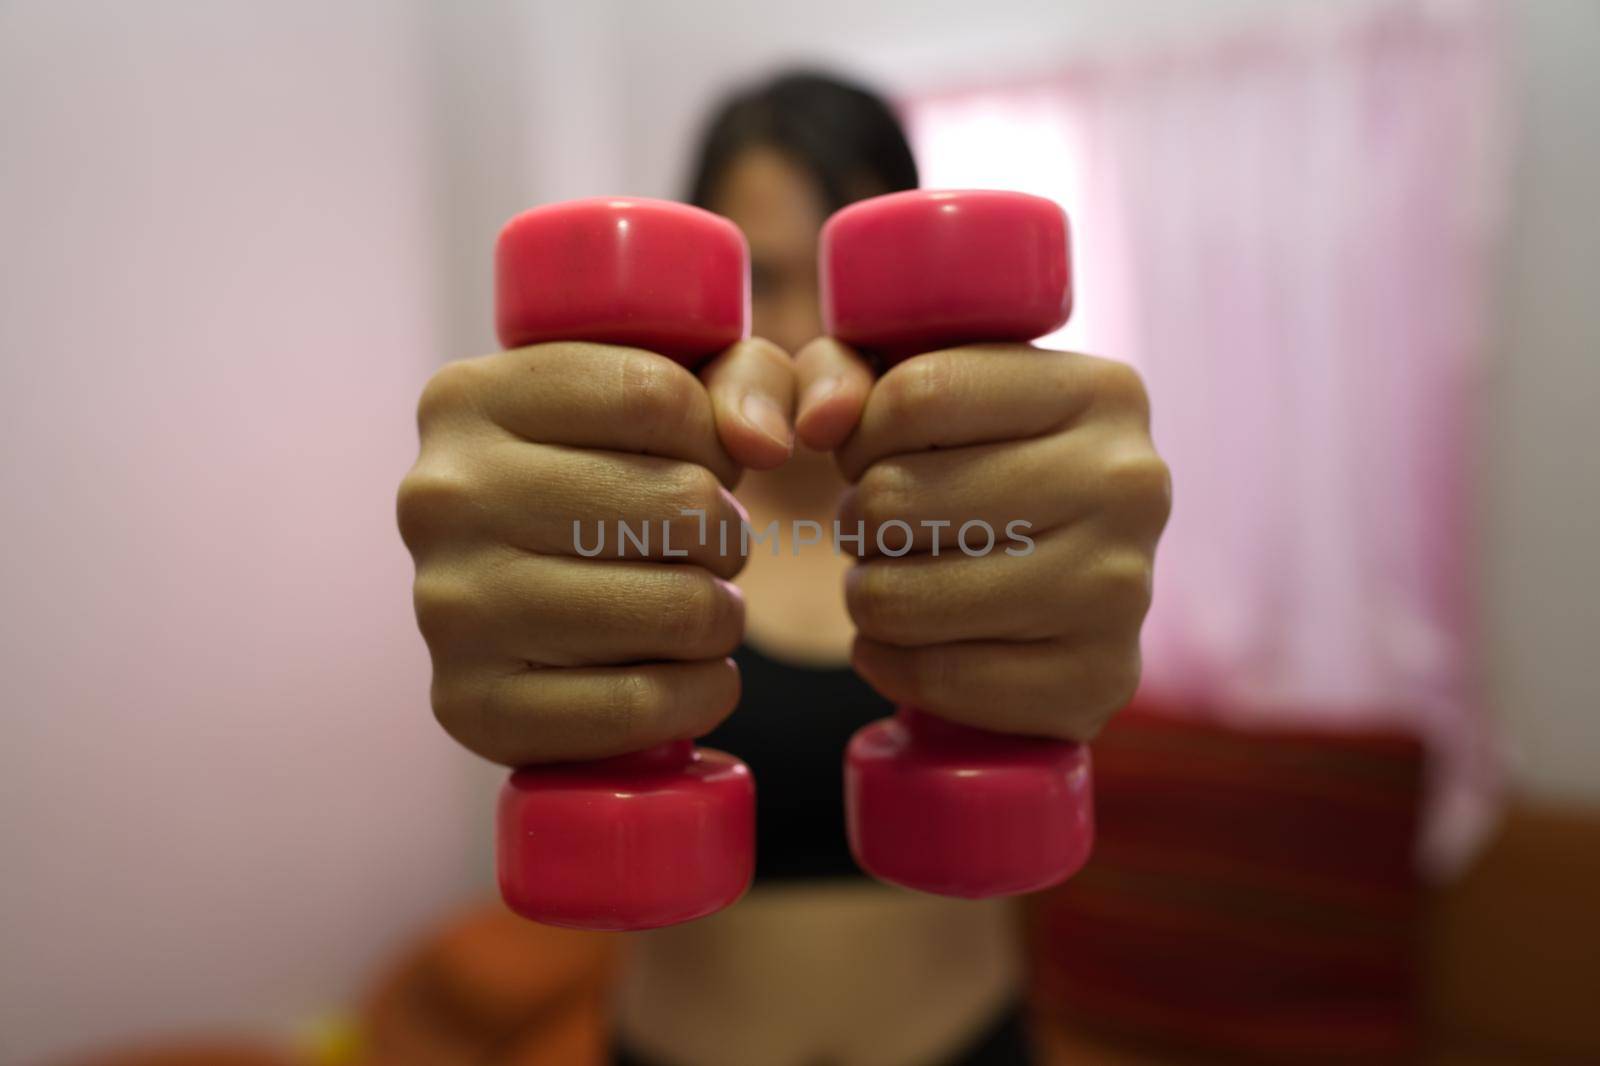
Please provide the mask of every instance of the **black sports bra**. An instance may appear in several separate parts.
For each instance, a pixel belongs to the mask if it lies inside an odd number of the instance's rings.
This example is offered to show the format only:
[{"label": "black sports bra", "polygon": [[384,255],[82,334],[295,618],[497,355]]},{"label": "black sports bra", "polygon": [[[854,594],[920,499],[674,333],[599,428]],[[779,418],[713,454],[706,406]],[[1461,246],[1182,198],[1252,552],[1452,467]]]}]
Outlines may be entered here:
[{"label": "black sports bra", "polygon": [[845,745],[860,726],[891,714],[894,708],[847,667],[812,668],[781,662],[745,645],[734,653],[743,680],[740,707],[700,742],[736,755],[748,764],[756,779],[757,809],[756,881],[798,880],[862,876],[850,855],[845,835],[842,768]]}]

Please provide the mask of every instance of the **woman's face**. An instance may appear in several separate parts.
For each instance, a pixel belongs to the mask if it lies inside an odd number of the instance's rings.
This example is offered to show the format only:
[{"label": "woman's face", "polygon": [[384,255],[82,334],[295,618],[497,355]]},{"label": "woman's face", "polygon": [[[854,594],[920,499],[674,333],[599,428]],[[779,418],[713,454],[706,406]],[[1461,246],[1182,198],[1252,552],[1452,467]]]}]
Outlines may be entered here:
[{"label": "woman's face", "polygon": [[713,191],[710,208],[738,225],[751,245],[752,331],[792,353],[822,333],[817,276],[818,239],[826,214],[825,204],[808,175],[774,148],[754,147],[737,156]]}]

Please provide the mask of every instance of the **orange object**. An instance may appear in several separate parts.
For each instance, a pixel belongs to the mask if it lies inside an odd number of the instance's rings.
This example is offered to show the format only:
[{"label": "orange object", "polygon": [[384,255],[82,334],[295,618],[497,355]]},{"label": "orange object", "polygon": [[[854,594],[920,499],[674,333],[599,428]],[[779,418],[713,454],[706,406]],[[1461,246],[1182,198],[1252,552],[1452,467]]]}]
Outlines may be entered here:
[{"label": "orange object", "polygon": [[496,903],[477,907],[453,919],[402,958],[390,975],[379,983],[361,1013],[363,1058],[371,1066],[485,1066],[507,1062],[521,1066],[602,1066],[609,1053],[608,995],[619,957],[619,942],[613,935],[560,929],[528,922]]}]

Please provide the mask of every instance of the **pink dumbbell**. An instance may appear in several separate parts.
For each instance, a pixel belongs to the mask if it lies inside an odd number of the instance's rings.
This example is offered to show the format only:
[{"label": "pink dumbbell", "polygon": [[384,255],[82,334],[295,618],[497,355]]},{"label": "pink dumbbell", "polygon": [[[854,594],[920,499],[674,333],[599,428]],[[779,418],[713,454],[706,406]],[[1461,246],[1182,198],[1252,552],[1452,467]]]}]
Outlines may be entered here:
[{"label": "pink dumbbell", "polygon": [[[751,883],[754,854],[754,782],[745,764],[729,755],[679,740],[636,753],[591,762],[532,766],[515,771],[502,790],[497,811],[497,864],[501,892],[512,910],[541,923],[586,929],[627,930],[669,925],[707,915],[737,900]],[[507,349],[560,340],[636,346],[660,353],[692,369],[748,334],[748,255],[742,234],[731,223],[699,209],[646,199],[600,198],[556,204],[525,212],[503,228],[496,249],[496,315],[499,340]]]},{"label": "pink dumbbell", "polygon": [[[1081,744],[998,734],[942,720],[915,708],[900,707],[895,717],[870,724],[853,736],[845,758],[847,825],[852,851],[862,868],[880,879],[930,893],[977,898],[1034,891],[1061,881],[1082,867],[1093,845],[1093,821],[1089,753]],[[1028,342],[1061,327],[1070,315],[1072,290],[1067,219],[1060,208],[1048,200],[1016,193],[975,191],[915,191],[879,197],[844,208],[829,220],[822,234],[820,275],[825,327],[830,335],[879,357],[885,368],[921,352],[978,342]]]}]

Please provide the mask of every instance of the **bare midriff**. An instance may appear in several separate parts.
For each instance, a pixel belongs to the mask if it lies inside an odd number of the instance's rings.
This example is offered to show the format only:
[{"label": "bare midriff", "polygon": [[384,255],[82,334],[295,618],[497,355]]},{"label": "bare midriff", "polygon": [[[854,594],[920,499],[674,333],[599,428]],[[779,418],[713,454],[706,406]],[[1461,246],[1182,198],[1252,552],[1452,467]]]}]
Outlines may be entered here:
[{"label": "bare midriff", "polygon": [[973,902],[912,893],[864,880],[760,888],[720,914],[678,926],[633,935],[618,1007],[619,1037],[631,1048],[665,1064],[808,1066],[910,1066],[939,1061],[981,1033],[1019,993],[1020,967],[1014,904],[1001,900]]}]

